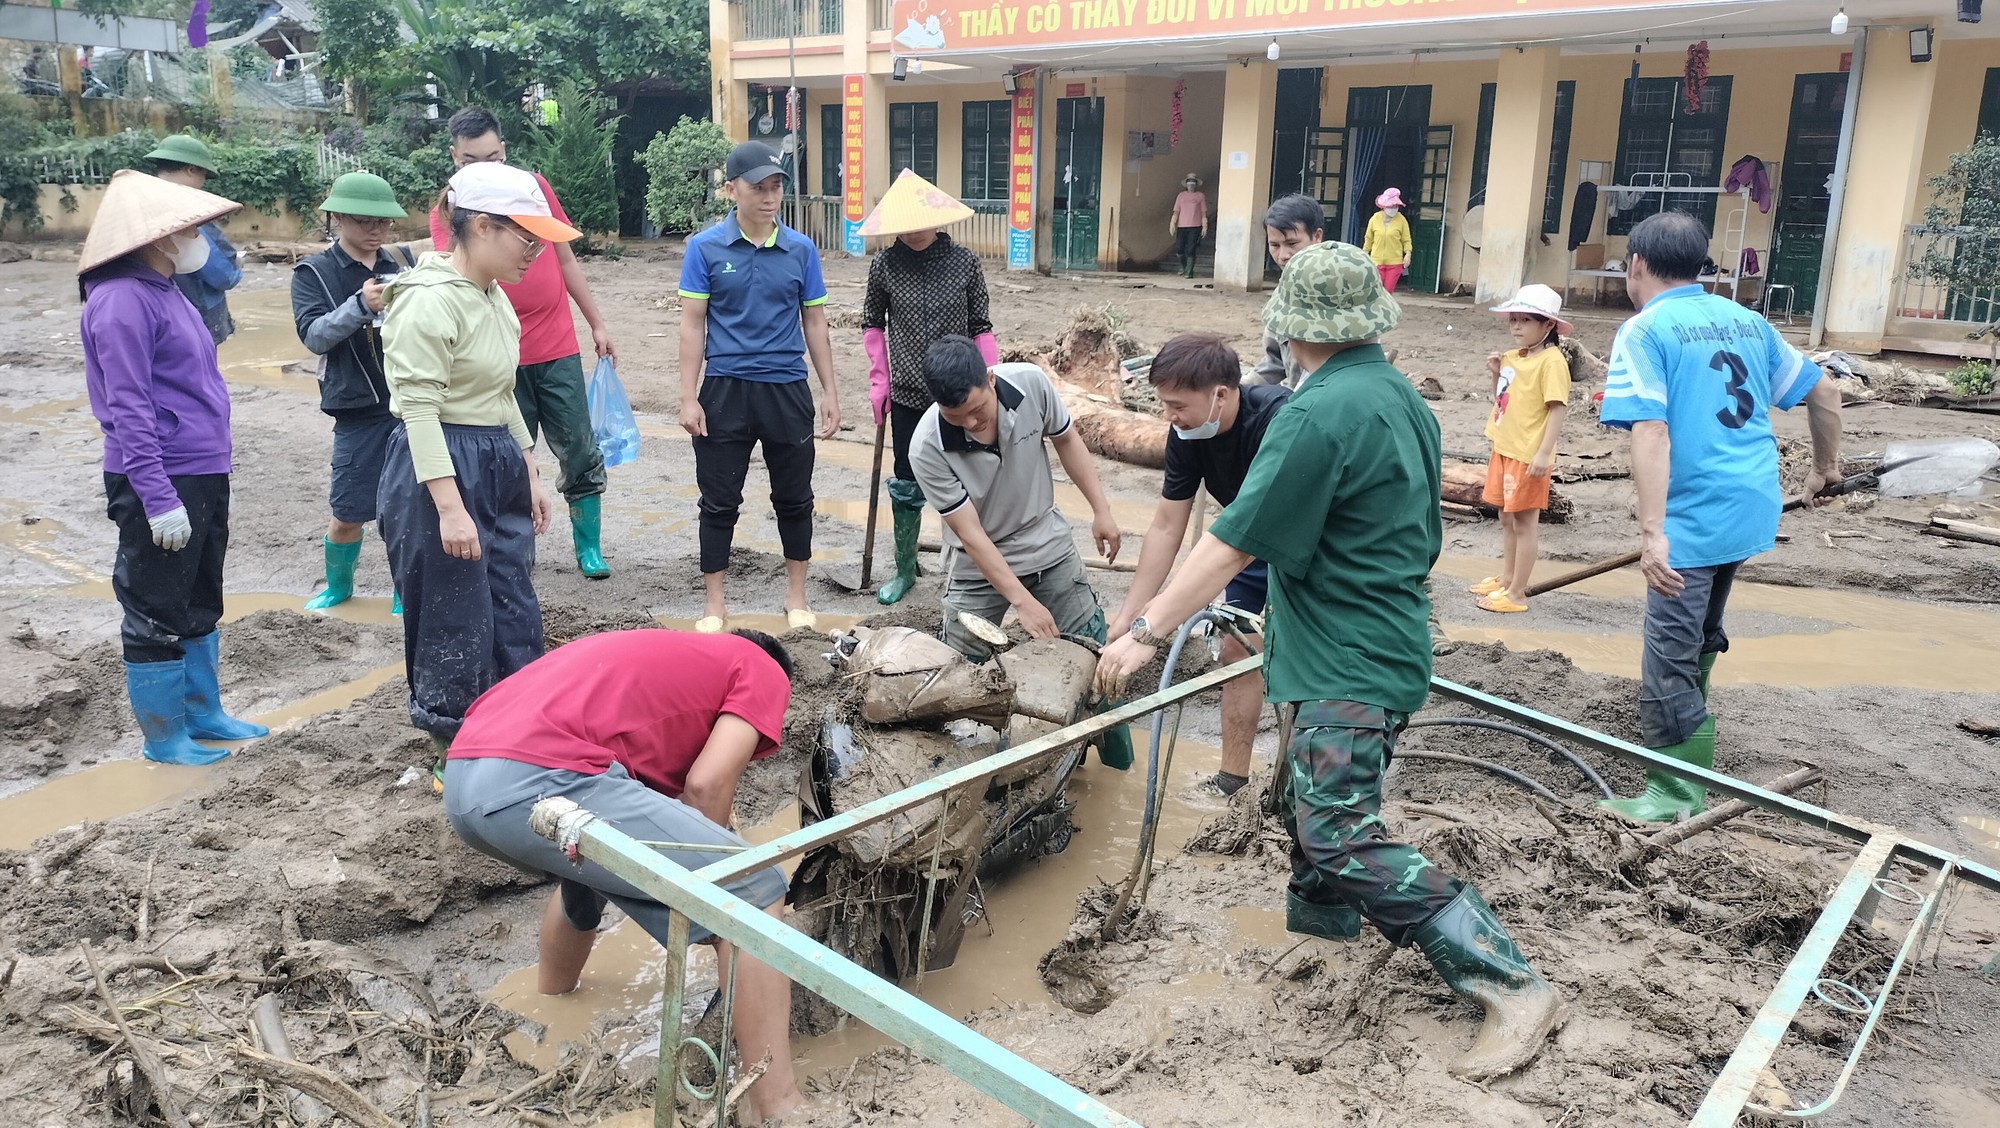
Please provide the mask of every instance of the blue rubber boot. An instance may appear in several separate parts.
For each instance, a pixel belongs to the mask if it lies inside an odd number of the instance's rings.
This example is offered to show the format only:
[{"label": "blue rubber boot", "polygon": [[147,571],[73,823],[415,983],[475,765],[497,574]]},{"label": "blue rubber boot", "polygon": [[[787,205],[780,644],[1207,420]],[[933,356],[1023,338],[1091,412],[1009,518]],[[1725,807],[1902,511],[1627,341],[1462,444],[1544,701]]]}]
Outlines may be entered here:
[{"label": "blue rubber boot", "polygon": [[403,605],[400,596],[400,591],[392,591],[392,601],[390,609],[391,616],[399,616],[403,614]]},{"label": "blue rubber boot", "polygon": [[197,744],[189,735],[184,700],[186,687],[185,660],[151,663],[125,663],[128,697],[144,739],[144,756],[149,760],[165,764],[193,766],[211,764],[229,756],[231,751]]},{"label": "blue rubber boot", "polygon": [[222,708],[219,698],[219,631],[182,642],[185,655],[185,712],[188,730],[193,736],[210,739],[235,740],[259,738],[268,735],[269,729],[265,726],[231,717]]},{"label": "blue rubber boot", "polygon": [[325,588],[306,602],[304,609],[310,611],[326,610],[345,602],[352,596],[354,579],[361,542],[339,543],[323,539]]}]

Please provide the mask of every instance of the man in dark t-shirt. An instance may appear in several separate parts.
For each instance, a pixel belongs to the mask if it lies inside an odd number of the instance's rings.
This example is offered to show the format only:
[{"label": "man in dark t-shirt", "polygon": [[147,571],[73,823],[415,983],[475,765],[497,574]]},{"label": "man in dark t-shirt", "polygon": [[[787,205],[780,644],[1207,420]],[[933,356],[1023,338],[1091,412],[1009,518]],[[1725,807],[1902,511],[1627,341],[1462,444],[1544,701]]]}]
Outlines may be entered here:
[{"label": "man in dark t-shirt", "polygon": [[[1154,358],[1148,378],[1160,397],[1169,425],[1163,495],[1145,537],[1134,580],[1107,637],[1122,638],[1164,583],[1186,531],[1198,491],[1203,488],[1223,507],[1233,502],[1257,454],[1268,423],[1292,394],[1286,386],[1243,386],[1240,360],[1225,339],[1215,334],[1191,333],[1171,339]],[[1222,764],[1218,773],[1204,784],[1227,797],[1246,784],[1265,689],[1260,675],[1252,675],[1230,682],[1223,690]],[[1258,559],[1242,570],[1227,586],[1226,604],[1261,616],[1266,605],[1267,577],[1265,563]],[[1224,638],[1223,659],[1233,663],[1249,653],[1232,638]]]}]

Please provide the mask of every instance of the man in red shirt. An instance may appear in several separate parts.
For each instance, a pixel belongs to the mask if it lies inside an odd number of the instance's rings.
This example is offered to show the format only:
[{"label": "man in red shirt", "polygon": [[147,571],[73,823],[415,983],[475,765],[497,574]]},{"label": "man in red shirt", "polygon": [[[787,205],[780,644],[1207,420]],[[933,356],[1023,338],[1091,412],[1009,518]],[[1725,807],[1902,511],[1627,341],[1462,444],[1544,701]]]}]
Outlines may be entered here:
[{"label": "man in red shirt", "polygon": [[[590,328],[597,357],[616,360],[616,351],[574,253],[567,244],[556,244],[532,263],[519,284],[501,283],[521,322],[521,356],[514,391],[530,435],[540,431],[559,462],[558,486],[568,503],[578,571],[588,578],[604,579],[611,574],[601,552],[601,498],[607,486],[604,461],[590,422],[584,373],[570,309],[572,299]],[[467,107],[449,118],[450,152],[456,168],[482,162],[505,163],[507,150],[497,118],[487,108]],[[450,232],[434,207],[429,219],[434,250],[449,250]],[[557,220],[569,220],[547,179],[534,174]]]},{"label": "man in red shirt", "polygon": [[[541,920],[538,990],[563,995],[578,987],[608,899],[663,944],[671,911],[596,863],[571,861],[556,844],[529,829],[530,811],[541,799],[562,795],[640,840],[696,846],[663,853],[685,867],[697,870],[721,856],[698,848],[703,845],[743,846],[745,841],[730,831],[734,793],[748,763],[777,752],[790,695],[791,658],[775,639],[754,630],[709,635],[661,630],[632,630],[587,636],[549,653],[495,685],[473,703],[453,744],[445,772],[444,805],[451,829],[471,848],[518,867],[560,879]],[[790,983],[780,972],[743,955],[736,970],[735,1037],[745,1062],[769,1058],[769,1068],[746,1094],[759,1118],[776,1116],[804,1103],[795,1080],[789,1043]],[[730,884],[732,894],[782,918],[787,879],[775,866]],[[697,925],[689,933],[696,942],[723,944]]]}]

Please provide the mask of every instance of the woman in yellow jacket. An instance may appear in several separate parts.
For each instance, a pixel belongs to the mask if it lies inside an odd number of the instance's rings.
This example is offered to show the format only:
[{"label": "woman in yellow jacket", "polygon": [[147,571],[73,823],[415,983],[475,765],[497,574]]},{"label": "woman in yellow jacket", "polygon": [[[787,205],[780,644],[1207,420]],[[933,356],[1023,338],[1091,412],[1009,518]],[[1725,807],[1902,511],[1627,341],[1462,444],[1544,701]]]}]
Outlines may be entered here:
[{"label": "woman in yellow jacket", "polygon": [[1392,293],[1411,261],[1412,239],[1409,224],[1402,214],[1403,201],[1398,188],[1390,187],[1375,199],[1378,211],[1367,224],[1362,247],[1375,264],[1385,289]]}]

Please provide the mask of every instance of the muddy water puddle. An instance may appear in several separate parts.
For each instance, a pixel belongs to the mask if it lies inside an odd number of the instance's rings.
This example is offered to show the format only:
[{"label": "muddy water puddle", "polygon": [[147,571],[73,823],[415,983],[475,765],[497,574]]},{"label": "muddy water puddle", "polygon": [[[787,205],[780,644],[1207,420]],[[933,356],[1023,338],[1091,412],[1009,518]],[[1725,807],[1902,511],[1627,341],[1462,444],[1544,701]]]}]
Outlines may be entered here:
[{"label": "muddy water puddle", "polygon": [[[1029,1017],[1053,1006],[1036,970],[1043,954],[1062,940],[1076,910],[1076,895],[1097,881],[1120,882],[1130,870],[1138,845],[1144,786],[1144,761],[1123,774],[1092,762],[1074,776],[1069,789],[1079,830],[1066,852],[1034,863],[987,888],[985,920],[968,930],[953,967],[928,973],[921,986],[903,985],[949,1015],[960,1016],[1000,1005],[1021,1007]],[[600,1021],[613,1030],[607,1037],[617,1049],[649,1054],[657,1043],[665,955],[645,932],[624,922],[601,938],[578,992],[557,998],[535,994],[533,965],[509,973],[488,997],[547,1028],[539,1046],[516,1034],[508,1043],[515,1056],[540,1069],[552,1065],[563,1041],[581,1037]],[[1219,762],[1220,749],[1183,739],[1177,751],[1156,849],[1158,858],[1175,857],[1198,824],[1222,810],[1222,804],[1195,806],[1182,797]],[[856,1021],[847,1028],[794,1045],[804,1073],[840,1069],[894,1040]],[[1260,920],[1246,911],[1228,916],[1247,940],[1268,944],[1284,930],[1281,912]],[[694,963],[691,953],[690,1009],[713,984],[713,966]],[[794,808],[783,825],[769,824],[745,832],[752,841],[767,841],[797,825]],[[1134,734],[1143,753],[1143,735]]]},{"label": "muddy water puddle", "polygon": [[[1718,685],[1756,684],[1821,688],[1850,685],[1874,685],[1948,692],[2000,693],[2000,614],[1983,608],[1919,603],[1859,592],[1786,587],[1738,581],[1729,599],[1731,612],[1756,612],[1811,621],[1830,629],[1761,635],[1732,634],[1729,651],[1716,666],[1714,677]],[[1639,672],[1641,611],[1637,607],[1603,621],[1613,629],[1597,632],[1537,627],[1535,611],[1511,616],[1488,615],[1475,624],[1449,623],[1446,631],[1454,640],[1503,643],[1516,650],[1550,649],[1562,652],[1582,670],[1637,678]],[[1646,588],[1635,568],[1585,580],[1564,590],[1627,603],[1644,599]],[[1492,560],[1447,555],[1438,562],[1437,597],[1441,604],[1473,599],[1446,577],[1475,579],[1492,572]],[[1543,575],[1552,576],[1572,565],[1549,564]]]},{"label": "muddy water puddle", "polygon": [[[207,787],[216,771],[216,765],[195,767],[162,765],[141,759],[108,761],[49,781],[0,801],[0,849],[27,849],[35,840],[57,830],[88,821],[101,821],[143,811]],[[324,713],[342,709],[402,675],[404,667],[399,663],[372,670],[360,677],[270,711],[248,718],[278,732]],[[254,747],[256,741],[209,741],[202,743],[237,750]]]}]

